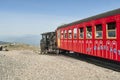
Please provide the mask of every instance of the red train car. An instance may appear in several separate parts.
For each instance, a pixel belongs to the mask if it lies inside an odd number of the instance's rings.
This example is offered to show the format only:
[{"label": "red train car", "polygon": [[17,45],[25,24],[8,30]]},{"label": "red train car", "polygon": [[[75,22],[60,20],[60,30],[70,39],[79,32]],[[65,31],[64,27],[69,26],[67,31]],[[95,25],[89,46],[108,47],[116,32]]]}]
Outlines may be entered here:
[{"label": "red train car", "polygon": [[111,11],[101,14],[84,19],[68,24],[58,27],[56,31],[57,37],[57,47],[61,50],[71,51],[94,56],[108,59],[118,61],[120,61],[120,28],[120,9],[116,9],[116,10]]}]

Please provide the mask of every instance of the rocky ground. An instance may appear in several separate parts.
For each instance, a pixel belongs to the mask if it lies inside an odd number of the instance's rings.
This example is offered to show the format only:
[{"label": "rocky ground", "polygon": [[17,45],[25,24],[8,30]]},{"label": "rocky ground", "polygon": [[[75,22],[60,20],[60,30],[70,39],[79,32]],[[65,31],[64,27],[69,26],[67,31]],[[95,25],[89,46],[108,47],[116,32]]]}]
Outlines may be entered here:
[{"label": "rocky ground", "polygon": [[104,68],[82,61],[68,57],[61,55],[40,55],[28,50],[16,50],[12,51],[4,52],[5,51],[0,52],[0,80],[120,80],[120,73]]}]

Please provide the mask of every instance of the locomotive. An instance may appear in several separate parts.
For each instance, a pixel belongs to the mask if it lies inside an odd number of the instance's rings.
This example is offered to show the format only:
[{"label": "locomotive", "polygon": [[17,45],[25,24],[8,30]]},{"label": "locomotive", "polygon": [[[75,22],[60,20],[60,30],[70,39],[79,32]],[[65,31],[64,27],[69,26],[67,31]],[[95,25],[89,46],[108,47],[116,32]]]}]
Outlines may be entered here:
[{"label": "locomotive", "polygon": [[54,31],[56,32],[43,33],[42,36],[43,36],[41,42],[40,41],[41,48],[41,52],[43,53],[54,52],[58,54],[58,53],[63,52],[69,52],[71,51],[76,52],[80,54],[83,54],[97,57],[120,62],[120,35],[119,37],[120,31],[120,8],[115,10],[110,11],[100,14],[90,17],[77,21],[67,24],[60,26]]},{"label": "locomotive", "polygon": [[40,42],[41,52],[41,54],[54,53],[56,53],[57,49],[56,39],[56,35],[55,32],[48,32],[40,34],[42,35],[42,38]]}]

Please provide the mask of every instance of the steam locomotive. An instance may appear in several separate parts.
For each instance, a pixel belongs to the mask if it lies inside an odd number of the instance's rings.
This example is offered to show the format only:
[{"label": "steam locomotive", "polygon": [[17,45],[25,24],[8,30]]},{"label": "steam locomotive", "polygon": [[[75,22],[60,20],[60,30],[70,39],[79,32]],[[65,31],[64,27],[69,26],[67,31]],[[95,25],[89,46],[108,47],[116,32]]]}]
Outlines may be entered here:
[{"label": "steam locomotive", "polygon": [[61,52],[68,52],[72,51],[81,54],[89,55],[106,59],[120,62],[120,26],[120,9],[115,9],[117,10],[114,10],[100,14],[90,17],[77,21],[67,24],[60,26],[54,31],[56,32],[50,32],[44,33],[42,34],[42,38],[40,42],[41,50],[42,53],[45,53],[54,52],[58,54]]}]

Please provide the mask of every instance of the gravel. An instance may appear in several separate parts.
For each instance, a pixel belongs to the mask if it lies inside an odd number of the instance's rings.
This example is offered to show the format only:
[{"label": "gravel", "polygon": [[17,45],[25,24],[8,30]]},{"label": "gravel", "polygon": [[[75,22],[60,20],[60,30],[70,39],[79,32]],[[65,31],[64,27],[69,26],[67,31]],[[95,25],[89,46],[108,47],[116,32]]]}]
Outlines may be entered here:
[{"label": "gravel", "polygon": [[35,53],[31,51],[26,50],[24,50],[19,51],[13,51],[3,52],[5,51],[0,52],[0,80],[120,80],[120,73],[104,68],[82,61],[68,57],[61,55],[40,55]]}]

